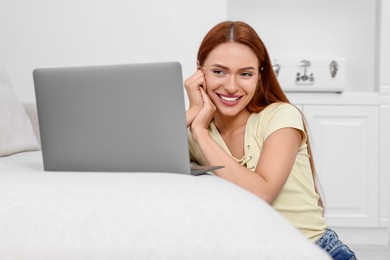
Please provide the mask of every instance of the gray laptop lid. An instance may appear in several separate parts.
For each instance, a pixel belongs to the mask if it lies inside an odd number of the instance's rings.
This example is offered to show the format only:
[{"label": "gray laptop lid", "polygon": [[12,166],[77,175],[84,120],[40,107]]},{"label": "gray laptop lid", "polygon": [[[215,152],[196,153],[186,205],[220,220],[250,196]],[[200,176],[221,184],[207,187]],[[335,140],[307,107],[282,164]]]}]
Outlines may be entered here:
[{"label": "gray laptop lid", "polygon": [[33,73],[43,154],[44,167],[45,171],[102,171],[190,173],[190,167],[188,147],[186,133],[184,95],[181,66],[176,62],[80,67],[35,69]]}]

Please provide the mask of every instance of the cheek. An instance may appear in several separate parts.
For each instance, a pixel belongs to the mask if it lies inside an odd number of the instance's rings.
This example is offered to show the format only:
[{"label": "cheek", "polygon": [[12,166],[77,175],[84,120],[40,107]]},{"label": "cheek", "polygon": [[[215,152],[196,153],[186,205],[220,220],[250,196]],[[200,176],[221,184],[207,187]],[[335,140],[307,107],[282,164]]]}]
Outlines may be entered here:
[{"label": "cheek", "polygon": [[256,92],[257,86],[258,81],[256,80],[252,81],[249,81],[245,82],[245,88],[247,92],[247,93],[252,95]]},{"label": "cheek", "polygon": [[209,89],[214,89],[219,87],[219,86],[224,84],[224,79],[222,78],[215,77],[211,76],[207,77],[207,75],[205,78],[208,90]]}]

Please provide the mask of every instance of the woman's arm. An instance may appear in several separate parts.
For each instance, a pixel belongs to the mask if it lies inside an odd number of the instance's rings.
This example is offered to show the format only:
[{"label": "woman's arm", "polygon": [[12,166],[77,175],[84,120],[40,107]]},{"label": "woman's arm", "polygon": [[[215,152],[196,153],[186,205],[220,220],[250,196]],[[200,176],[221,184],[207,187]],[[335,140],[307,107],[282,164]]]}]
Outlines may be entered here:
[{"label": "woman's arm", "polygon": [[210,121],[215,110],[215,106],[211,102],[205,92],[201,91],[205,103],[203,108],[196,116],[191,126],[192,134],[208,164],[213,165],[224,165],[224,168],[214,171],[216,175],[228,180],[253,193],[271,204],[278,195],[286,181],[290,173],[296,158],[302,139],[301,131],[294,128],[284,128],[277,130],[268,136],[263,145],[262,151],[257,165],[255,173],[237,163],[236,161],[219,146],[211,136],[207,128]]},{"label": "woman's arm", "polygon": [[201,108],[191,107],[186,111],[186,122],[187,128],[190,126],[197,114],[199,112]]},{"label": "woman's arm", "polygon": [[256,169],[255,173],[233,160],[230,155],[225,152],[214,140],[210,135],[208,131],[198,131],[195,138],[208,164],[213,165],[224,165],[224,168],[214,171],[216,175],[228,180],[249,191],[271,204],[278,195],[287,179],[290,173],[296,157],[302,138],[300,131],[292,128],[283,128],[272,133],[265,141]]}]

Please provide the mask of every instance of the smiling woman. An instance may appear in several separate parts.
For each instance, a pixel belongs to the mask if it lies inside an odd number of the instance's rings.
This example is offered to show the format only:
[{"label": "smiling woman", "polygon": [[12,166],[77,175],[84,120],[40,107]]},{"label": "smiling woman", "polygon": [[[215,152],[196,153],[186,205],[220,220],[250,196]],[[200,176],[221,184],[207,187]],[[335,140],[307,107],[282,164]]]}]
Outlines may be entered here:
[{"label": "smiling woman", "polygon": [[[207,93],[210,98],[217,109],[216,113],[234,116],[239,113],[250,114],[245,108],[252,99],[255,93],[257,83],[259,79],[259,63],[255,54],[245,45],[233,42],[227,42],[216,47],[209,55],[202,67],[202,71],[207,79]],[[243,115],[243,119],[247,116]],[[215,60],[219,63],[214,63]]]},{"label": "smiling woman", "polygon": [[346,246],[339,241],[336,234],[326,226],[321,199],[316,187],[316,175],[304,119],[301,112],[290,103],[280,86],[273,71],[267,49],[253,28],[246,23],[226,21],[217,25],[210,30],[201,43],[198,54],[198,70],[184,82],[190,103],[187,113],[187,122],[191,159],[199,164],[224,165],[225,167],[213,172],[218,176],[230,181],[254,194],[271,205],[314,243],[325,249],[334,259],[355,259],[354,253]]}]

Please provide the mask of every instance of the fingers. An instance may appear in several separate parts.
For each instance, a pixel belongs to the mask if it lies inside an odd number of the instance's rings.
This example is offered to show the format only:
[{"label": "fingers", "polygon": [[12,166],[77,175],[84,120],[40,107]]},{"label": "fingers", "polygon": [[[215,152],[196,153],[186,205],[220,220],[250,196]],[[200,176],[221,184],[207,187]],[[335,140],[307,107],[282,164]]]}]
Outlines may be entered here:
[{"label": "fingers", "polygon": [[209,97],[203,88],[200,88],[199,92],[200,92],[203,103],[202,107],[193,120],[191,124],[191,129],[194,131],[202,129],[207,129],[214,116],[216,109],[215,105],[214,105]]},{"label": "fingers", "polygon": [[206,89],[206,82],[204,74],[202,70],[200,69],[198,69],[191,77],[186,80],[185,80],[184,84],[186,88],[187,91],[199,90],[200,86],[201,87],[204,89]]},{"label": "fingers", "polygon": [[203,84],[201,86],[206,92],[207,90],[207,86],[205,74],[202,68],[199,67],[198,70],[201,74],[203,79]]},{"label": "fingers", "polygon": [[202,96],[203,102],[203,107],[206,108],[210,109],[214,111],[216,110],[216,107],[215,106],[206,92],[202,87],[200,90]]},{"label": "fingers", "polygon": [[204,90],[205,89],[201,88],[200,91],[203,101],[204,104],[207,105],[205,104],[209,105],[210,100],[207,94]]},{"label": "fingers", "polygon": [[205,89],[206,85],[206,83],[204,75],[202,71],[201,70],[197,70],[191,77],[186,80],[185,80],[184,84],[187,94],[189,100],[190,108],[191,109],[199,112],[202,109],[203,105],[203,99],[201,94],[200,89]]}]

